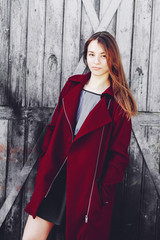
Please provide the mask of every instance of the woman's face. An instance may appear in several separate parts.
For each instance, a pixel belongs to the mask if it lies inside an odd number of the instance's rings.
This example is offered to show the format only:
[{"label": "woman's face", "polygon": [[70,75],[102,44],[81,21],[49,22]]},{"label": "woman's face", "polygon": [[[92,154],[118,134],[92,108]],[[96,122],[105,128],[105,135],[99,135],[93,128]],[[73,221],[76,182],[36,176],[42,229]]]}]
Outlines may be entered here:
[{"label": "woman's face", "polygon": [[87,53],[87,63],[90,70],[93,75],[98,76],[102,76],[106,75],[107,78],[109,74],[109,70],[107,62],[106,53],[104,48],[103,45],[96,40],[92,40],[88,46]]}]

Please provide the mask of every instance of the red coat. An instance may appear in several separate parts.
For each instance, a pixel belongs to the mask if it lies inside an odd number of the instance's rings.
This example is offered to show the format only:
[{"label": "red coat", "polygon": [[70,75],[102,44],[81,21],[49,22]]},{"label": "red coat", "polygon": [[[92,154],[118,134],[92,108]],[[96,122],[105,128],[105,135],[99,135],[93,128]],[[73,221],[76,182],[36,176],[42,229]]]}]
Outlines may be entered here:
[{"label": "red coat", "polygon": [[77,109],[81,90],[89,78],[90,73],[83,75],[78,75],[70,77],[63,89],[60,95],[58,104],[52,118],[52,122],[48,125],[46,134],[42,148],[43,152],[39,159],[39,167],[36,179],[35,189],[30,202],[25,210],[35,218],[39,204],[47,193],[53,181],[62,165],[67,161],[67,167],[66,224],[66,240],[105,240],[109,239],[110,225],[116,184],[122,181],[124,171],[127,166],[129,161],[128,150],[131,132],[131,121],[126,119],[121,108],[114,99],[111,86],[102,93],[101,99],[89,114],[81,128],[73,140],[73,134]]}]

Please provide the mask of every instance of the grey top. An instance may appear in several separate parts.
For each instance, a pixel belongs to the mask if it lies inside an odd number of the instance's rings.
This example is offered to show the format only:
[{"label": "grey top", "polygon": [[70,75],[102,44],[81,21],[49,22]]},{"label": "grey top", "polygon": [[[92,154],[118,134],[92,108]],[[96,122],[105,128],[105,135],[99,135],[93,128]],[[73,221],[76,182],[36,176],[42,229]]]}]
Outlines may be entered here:
[{"label": "grey top", "polygon": [[77,134],[82,125],[89,113],[99,101],[101,98],[101,94],[99,94],[82,89],[80,96],[79,106],[78,107],[76,119],[76,125],[74,133],[75,136]]}]

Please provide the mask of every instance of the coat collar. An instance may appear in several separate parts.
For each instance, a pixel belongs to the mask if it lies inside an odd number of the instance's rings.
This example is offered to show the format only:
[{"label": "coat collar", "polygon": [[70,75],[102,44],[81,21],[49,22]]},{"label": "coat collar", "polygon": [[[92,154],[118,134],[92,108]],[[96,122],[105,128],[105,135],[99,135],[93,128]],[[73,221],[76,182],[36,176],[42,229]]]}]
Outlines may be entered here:
[{"label": "coat collar", "polygon": [[[102,97],[105,95],[109,95],[108,94],[113,97],[113,93],[111,85],[109,88],[104,91],[101,95],[101,99],[98,103],[92,110],[87,117],[75,138],[74,141],[79,138],[105,125],[110,123],[112,120],[109,111],[108,112],[106,97]],[[90,76],[90,73],[89,73],[85,75],[77,75],[70,78],[70,80],[81,84],[77,84],[64,96],[63,101],[63,105],[66,116],[72,129],[72,132],[74,132],[76,116],[79,103],[80,95],[82,89],[85,84],[88,80]]]},{"label": "coat collar", "polygon": [[[70,81],[77,82],[81,83],[83,87],[89,79],[91,75],[91,72],[86,73],[88,74],[79,75],[75,75],[71,77],[70,76]],[[108,94],[113,97],[114,97],[112,86],[112,82],[111,85],[111,86],[104,91],[101,95],[101,99],[104,95],[108,95]]]}]

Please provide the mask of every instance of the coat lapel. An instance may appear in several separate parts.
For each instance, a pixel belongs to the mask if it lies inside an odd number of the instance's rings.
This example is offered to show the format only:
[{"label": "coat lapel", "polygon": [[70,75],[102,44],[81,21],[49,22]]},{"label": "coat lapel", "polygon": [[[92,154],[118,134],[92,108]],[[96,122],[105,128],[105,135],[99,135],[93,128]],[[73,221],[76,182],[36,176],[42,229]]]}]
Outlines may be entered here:
[{"label": "coat lapel", "polygon": [[107,108],[106,99],[104,96],[96,105],[91,111],[85,120],[83,124],[77,134],[75,138],[75,140],[76,140],[81,137],[103,126],[110,123],[112,120],[109,112]]},{"label": "coat lapel", "polygon": [[[105,125],[110,123],[112,120],[109,112],[107,108],[106,97],[102,95],[102,98],[96,105],[89,114],[74,139],[74,141],[83,136]],[[72,134],[74,134],[74,130],[75,126],[76,116],[78,108],[81,90],[87,81],[89,77],[89,74],[78,80],[78,78],[72,81],[79,82],[78,84],[77,84],[64,96],[63,101],[63,105],[67,120],[72,130]]]},{"label": "coat lapel", "polygon": [[63,101],[63,106],[64,110],[67,120],[68,121],[70,125],[72,130],[72,134],[74,134],[74,130],[76,117],[78,106],[79,104],[80,94],[83,87],[83,85],[81,84],[77,84],[76,86],[72,88],[66,96],[64,96]]}]

